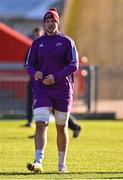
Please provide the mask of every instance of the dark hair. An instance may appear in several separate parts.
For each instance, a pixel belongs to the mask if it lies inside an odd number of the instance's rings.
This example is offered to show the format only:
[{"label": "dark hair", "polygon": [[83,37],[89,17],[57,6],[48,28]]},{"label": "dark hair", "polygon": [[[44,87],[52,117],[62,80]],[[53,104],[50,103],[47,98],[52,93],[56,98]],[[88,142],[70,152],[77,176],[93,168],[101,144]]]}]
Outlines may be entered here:
[{"label": "dark hair", "polygon": [[33,32],[35,33],[40,31],[40,29],[41,28],[37,27],[35,28],[34,28]]}]

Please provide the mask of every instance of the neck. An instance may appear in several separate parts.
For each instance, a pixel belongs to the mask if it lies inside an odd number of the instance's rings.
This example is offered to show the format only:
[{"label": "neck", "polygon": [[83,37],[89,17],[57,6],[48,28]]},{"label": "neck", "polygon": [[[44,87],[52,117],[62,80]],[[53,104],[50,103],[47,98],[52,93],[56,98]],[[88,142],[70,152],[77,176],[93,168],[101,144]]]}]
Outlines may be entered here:
[{"label": "neck", "polygon": [[52,36],[56,35],[58,32],[59,31],[57,31],[50,33],[51,32],[46,32],[47,35]]}]

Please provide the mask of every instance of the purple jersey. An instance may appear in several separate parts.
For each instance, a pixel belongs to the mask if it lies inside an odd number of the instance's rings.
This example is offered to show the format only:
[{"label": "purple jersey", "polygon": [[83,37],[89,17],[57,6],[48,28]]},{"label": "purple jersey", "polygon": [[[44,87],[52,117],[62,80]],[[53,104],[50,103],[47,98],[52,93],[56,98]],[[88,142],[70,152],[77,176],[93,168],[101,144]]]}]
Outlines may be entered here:
[{"label": "purple jersey", "polygon": [[[33,81],[32,85],[33,93],[35,94],[39,94],[44,93],[48,95],[52,94],[53,95],[57,97],[60,97],[69,98],[70,95],[73,94],[73,73],[77,70],[78,66],[78,54],[74,42],[71,38],[60,32],[59,31],[56,35],[50,36],[45,33],[43,36],[41,36],[35,40],[34,40],[30,49],[26,63],[26,68],[28,72],[31,76]],[[42,72],[44,77],[50,74],[54,75],[55,83],[51,85],[43,85],[42,80],[36,81],[34,79],[34,75],[37,70]]]}]

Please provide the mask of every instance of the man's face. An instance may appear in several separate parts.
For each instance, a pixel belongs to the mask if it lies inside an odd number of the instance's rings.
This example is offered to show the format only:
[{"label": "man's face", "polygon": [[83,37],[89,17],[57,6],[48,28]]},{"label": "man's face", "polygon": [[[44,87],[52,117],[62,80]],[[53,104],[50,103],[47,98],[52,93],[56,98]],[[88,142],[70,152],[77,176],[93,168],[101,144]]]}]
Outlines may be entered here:
[{"label": "man's face", "polygon": [[47,33],[52,35],[53,34],[57,32],[58,30],[58,25],[56,21],[52,18],[50,19],[46,19],[44,23],[44,26],[45,30]]}]

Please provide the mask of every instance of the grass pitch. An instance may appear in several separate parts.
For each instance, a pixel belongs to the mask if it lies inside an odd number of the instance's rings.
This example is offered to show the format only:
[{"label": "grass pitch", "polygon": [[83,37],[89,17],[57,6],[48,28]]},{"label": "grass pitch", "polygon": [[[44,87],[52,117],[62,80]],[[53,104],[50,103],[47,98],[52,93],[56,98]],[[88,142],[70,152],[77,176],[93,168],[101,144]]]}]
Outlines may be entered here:
[{"label": "grass pitch", "polygon": [[26,163],[33,160],[34,156],[34,139],[29,139],[28,136],[33,135],[35,128],[26,128],[21,126],[27,121],[15,121],[5,120],[0,122],[0,179],[91,179],[100,179],[104,178],[109,179],[123,179],[123,122],[121,121],[87,121],[78,121],[78,123],[84,127],[78,138],[73,138],[71,129],[69,131],[70,137],[70,141],[68,149],[67,164],[68,170],[69,172],[65,174],[59,174],[57,171],[57,156],[56,135],[55,126],[53,122],[50,123],[48,131],[48,144],[46,148],[44,162],[43,160],[44,174],[36,174],[29,172],[26,168]]}]

